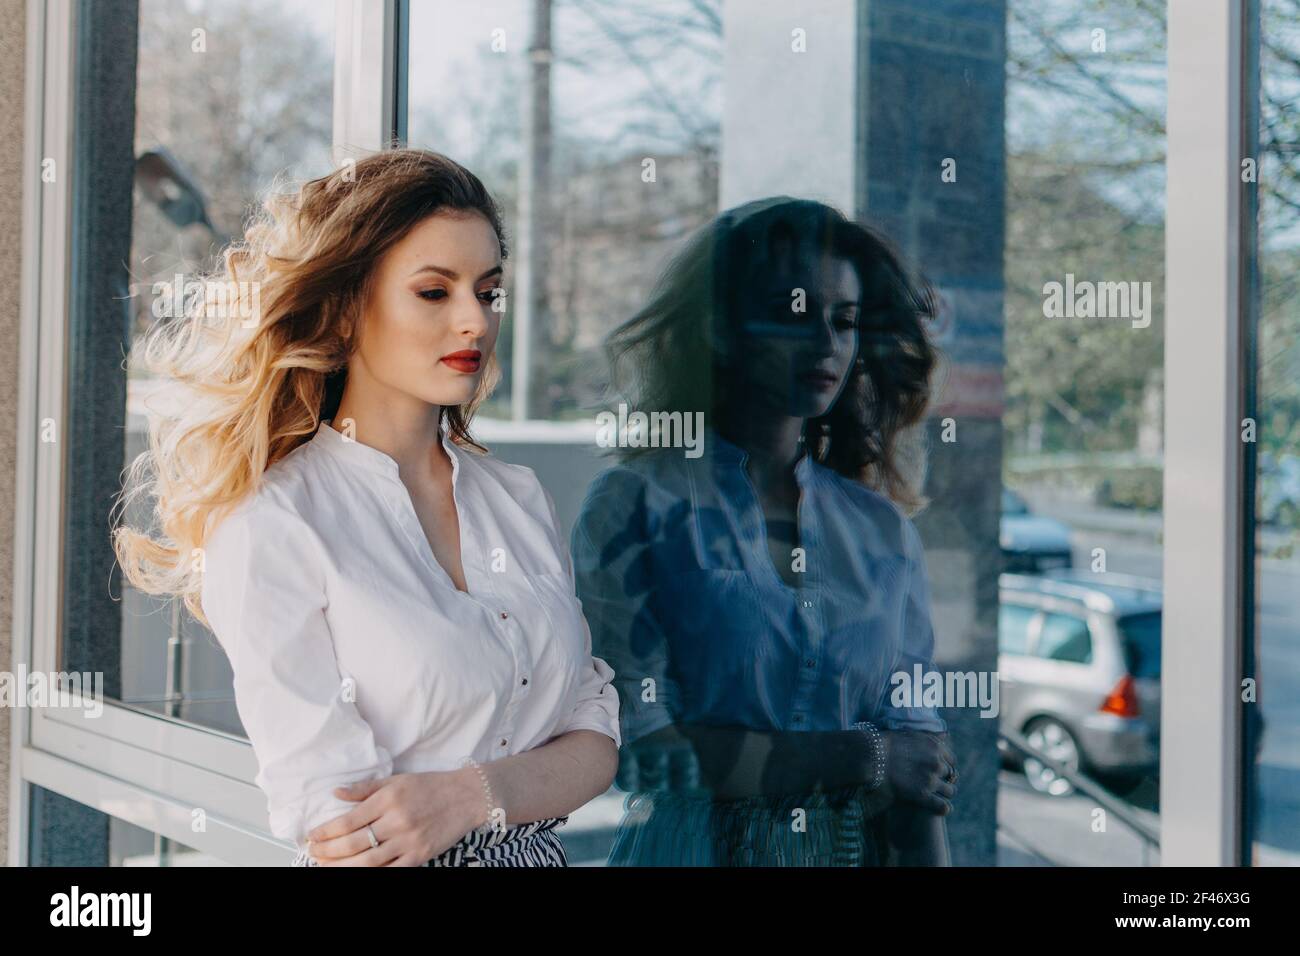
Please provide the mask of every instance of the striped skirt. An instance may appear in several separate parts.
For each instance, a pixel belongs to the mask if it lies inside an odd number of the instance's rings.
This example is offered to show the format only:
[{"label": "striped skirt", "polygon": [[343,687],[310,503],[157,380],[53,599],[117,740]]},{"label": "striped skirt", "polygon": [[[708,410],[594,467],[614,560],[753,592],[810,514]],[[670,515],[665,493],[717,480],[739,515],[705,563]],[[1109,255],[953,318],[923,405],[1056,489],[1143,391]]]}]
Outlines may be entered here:
[{"label": "striped skirt", "polygon": [[[429,867],[481,866],[498,867],[563,867],[568,865],[566,853],[555,829],[568,821],[568,816],[557,818],[548,818],[485,833],[473,830],[447,850],[422,865]],[[295,858],[292,866],[321,866],[318,862],[310,858],[304,848]]]},{"label": "striped skirt", "polygon": [[459,866],[532,867],[563,867],[568,865],[567,858],[556,828],[569,820],[567,816],[559,818],[547,818],[486,833],[472,831],[456,844],[424,865],[438,867]]}]

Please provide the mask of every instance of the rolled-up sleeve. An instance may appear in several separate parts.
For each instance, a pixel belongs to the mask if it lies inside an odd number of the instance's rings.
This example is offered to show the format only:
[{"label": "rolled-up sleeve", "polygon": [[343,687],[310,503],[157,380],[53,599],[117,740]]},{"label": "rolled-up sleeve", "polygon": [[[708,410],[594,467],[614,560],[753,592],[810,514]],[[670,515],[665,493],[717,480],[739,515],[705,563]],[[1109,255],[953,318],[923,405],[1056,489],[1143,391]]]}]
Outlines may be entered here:
[{"label": "rolled-up sleeve", "polygon": [[341,674],[325,612],[326,598],[319,558],[320,544],[309,524],[266,490],[234,511],[210,535],[203,552],[202,607],[210,626],[231,662],[237,710],[260,765],[255,781],[267,796],[270,832],[304,847],[308,831],[347,812],[357,804],[334,796],[336,786],[392,775],[392,761],[357,708],[355,686]]},{"label": "rolled-up sleeve", "polygon": [[[902,533],[905,561],[904,578],[906,585],[901,620],[898,652],[892,674],[901,673],[911,678],[918,663],[923,673],[935,670],[934,657],[935,641],[932,620],[929,581],[924,554],[919,534],[910,519],[902,517]],[[880,710],[880,722],[890,730],[917,730],[944,733],[949,729],[934,706],[897,706],[893,701],[893,685],[887,684]]]},{"label": "rolled-up sleeve", "polygon": [[592,641],[590,631],[584,621],[586,653],[590,663],[586,668],[579,689],[577,702],[562,732],[585,729],[601,732],[612,738],[616,746],[621,746],[621,736],[619,722],[619,699],[613,683],[614,671],[604,660],[592,654]]},{"label": "rolled-up sleeve", "polygon": [[579,606],[578,618],[582,623],[584,642],[584,657],[576,702],[560,733],[583,729],[597,731],[611,737],[617,746],[622,746],[619,718],[619,697],[614,684],[615,673],[605,660],[593,654],[591,631],[577,596],[573,564],[565,538],[561,532],[553,499],[543,485],[542,489],[549,511],[555,545],[567,574],[570,593]]}]

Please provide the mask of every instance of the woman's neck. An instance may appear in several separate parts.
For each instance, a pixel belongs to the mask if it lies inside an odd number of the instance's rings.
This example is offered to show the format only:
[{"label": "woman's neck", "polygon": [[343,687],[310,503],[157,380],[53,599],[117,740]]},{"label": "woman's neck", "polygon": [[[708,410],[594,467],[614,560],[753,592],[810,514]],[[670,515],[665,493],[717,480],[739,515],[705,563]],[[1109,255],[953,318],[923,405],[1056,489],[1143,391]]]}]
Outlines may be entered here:
[{"label": "woman's neck", "polygon": [[396,461],[402,478],[421,478],[432,474],[440,461],[447,458],[441,440],[441,407],[420,401],[408,395],[390,398],[371,392],[357,392],[347,387],[332,420],[333,427],[342,432],[349,418],[354,424],[353,438],[388,455]]},{"label": "woman's neck", "polygon": [[802,452],[803,419],[789,416],[762,417],[733,416],[723,432],[724,437],[747,453],[749,470],[756,482],[765,487],[775,486],[788,482],[793,474],[794,466]]}]

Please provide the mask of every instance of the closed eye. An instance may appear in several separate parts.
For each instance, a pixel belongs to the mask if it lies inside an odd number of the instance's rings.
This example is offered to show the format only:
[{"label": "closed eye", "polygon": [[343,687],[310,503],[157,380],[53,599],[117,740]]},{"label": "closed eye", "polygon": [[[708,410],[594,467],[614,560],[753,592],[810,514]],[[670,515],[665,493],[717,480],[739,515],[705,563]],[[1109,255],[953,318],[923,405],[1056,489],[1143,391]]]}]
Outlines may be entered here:
[{"label": "closed eye", "polygon": [[[448,297],[447,289],[439,288],[435,288],[416,292],[419,297],[428,301],[442,301]],[[499,294],[496,290],[501,287],[492,287],[478,292],[476,297],[482,302],[486,304],[491,304]]]}]

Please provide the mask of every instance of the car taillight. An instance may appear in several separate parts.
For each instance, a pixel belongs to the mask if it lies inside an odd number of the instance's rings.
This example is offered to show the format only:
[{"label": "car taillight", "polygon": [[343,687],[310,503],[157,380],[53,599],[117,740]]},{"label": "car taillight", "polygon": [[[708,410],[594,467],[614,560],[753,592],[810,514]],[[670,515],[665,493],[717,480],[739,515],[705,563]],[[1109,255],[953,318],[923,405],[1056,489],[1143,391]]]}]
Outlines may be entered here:
[{"label": "car taillight", "polygon": [[1140,706],[1136,694],[1135,683],[1131,675],[1125,675],[1115,686],[1103,702],[1099,711],[1129,718],[1139,716]]}]

